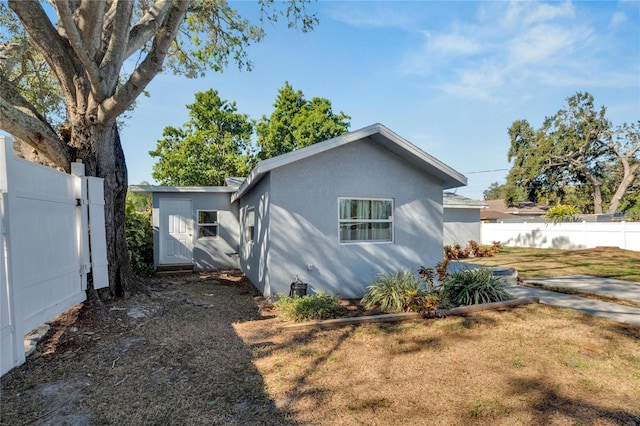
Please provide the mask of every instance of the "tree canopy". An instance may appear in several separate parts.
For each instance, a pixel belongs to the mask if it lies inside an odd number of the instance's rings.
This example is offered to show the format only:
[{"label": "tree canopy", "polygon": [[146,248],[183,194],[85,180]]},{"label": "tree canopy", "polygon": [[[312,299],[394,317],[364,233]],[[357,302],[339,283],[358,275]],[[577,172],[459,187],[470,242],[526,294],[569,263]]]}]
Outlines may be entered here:
[{"label": "tree canopy", "polygon": [[639,191],[638,178],[640,163],[640,122],[629,124],[625,123],[616,127],[607,119],[605,107],[595,108],[593,96],[580,92],[567,99],[567,105],[552,116],[546,118],[540,130],[533,128],[527,120],[515,120],[509,129],[511,145],[508,154],[509,161],[514,161],[507,177],[505,191],[508,204],[525,201],[571,204],[580,207],[583,212],[602,213],[605,205],[608,213],[615,213],[619,208],[625,196],[632,197]]},{"label": "tree canopy", "polygon": [[[233,61],[241,67],[252,68],[245,47],[264,38],[263,27],[266,21],[284,17],[291,26],[307,31],[317,22],[315,16],[307,14],[304,0],[292,0],[282,3],[266,0],[259,1],[256,5],[260,10],[260,22],[252,23],[243,17],[224,0],[57,0],[48,4],[37,0],[9,0],[7,4],[13,14],[3,8],[0,32],[3,36],[1,48],[3,53],[0,65],[0,128],[32,147],[58,167],[68,171],[72,162],[79,158],[85,165],[86,175],[104,178],[105,185],[105,209],[110,288],[112,294],[125,294],[140,285],[132,273],[126,248],[124,215],[127,186],[127,170],[116,121],[119,116],[128,109],[156,75],[164,70],[171,70],[189,77],[200,77],[207,69],[220,70]],[[36,66],[43,65],[64,102],[64,129],[58,127],[58,120],[46,111],[47,106],[39,104],[34,84],[18,71],[20,67],[10,58],[25,57],[25,52],[36,52],[44,61],[36,60],[29,75],[33,76],[45,70]]]},{"label": "tree canopy", "polygon": [[334,114],[330,100],[323,98],[315,97],[310,100],[305,99],[302,91],[297,91],[286,81],[284,86],[280,88],[274,106],[274,110],[269,118],[263,116],[256,126],[256,130],[258,137],[259,159],[266,159],[333,138],[347,132],[350,125],[350,117],[342,112]]},{"label": "tree canopy", "polygon": [[234,176],[246,176],[250,170],[253,160],[251,149],[251,139],[253,131],[253,125],[247,114],[239,114],[235,103],[220,99],[217,91],[211,89],[205,92],[195,93],[196,102],[187,106],[191,119],[179,129],[169,126],[163,130],[163,139],[158,141],[156,149],[150,152],[150,156],[159,158],[153,167],[152,177],[164,185],[183,186],[193,185],[202,186],[223,186],[225,177]]}]

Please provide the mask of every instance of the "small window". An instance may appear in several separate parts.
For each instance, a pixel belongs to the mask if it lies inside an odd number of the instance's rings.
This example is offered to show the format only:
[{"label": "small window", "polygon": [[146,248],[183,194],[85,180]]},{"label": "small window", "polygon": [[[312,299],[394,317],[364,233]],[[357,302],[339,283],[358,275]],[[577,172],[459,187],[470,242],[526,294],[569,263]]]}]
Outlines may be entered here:
[{"label": "small window", "polygon": [[254,242],[255,218],[255,208],[251,207],[247,209],[245,217],[245,238],[247,242]]},{"label": "small window", "polygon": [[213,237],[218,237],[218,223],[217,219],[218,213],[217,211],[205,210],[198,210],[198,239],[202,238]]},{"label": "small window", "polygon": [[363,242],[393,242],[393,199],[368,199],[346,198],[339,198],[339,235],[340,243]]}]

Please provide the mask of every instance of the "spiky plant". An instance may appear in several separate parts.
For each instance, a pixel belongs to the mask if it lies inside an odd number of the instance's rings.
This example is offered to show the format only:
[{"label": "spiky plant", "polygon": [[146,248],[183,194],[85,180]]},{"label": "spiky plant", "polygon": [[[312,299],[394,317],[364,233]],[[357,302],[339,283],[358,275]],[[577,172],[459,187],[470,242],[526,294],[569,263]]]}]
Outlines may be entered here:
[{"label": "spiky plant", "polygon": [[410,300],[422,294],[423,290],[417,279],[410,271],[400,270],[393,274],[380,274],[375,282],[368,287],[368,291],[362,299],[361,302],[364,307],[368,309],[372,309],[378,307],[383,312],[401,312],[406,309]]},{"label": "spiky plant", "polygon": [[467,268],[451,274],[450,278],[443,283],[443,298],[447,300],[455,306],[469,305],[494,302],[507,300],[511,298],[510,294],[503,288],[503,285],[499,278],[494,276],[492,270],[488,268],[471,269]]}]

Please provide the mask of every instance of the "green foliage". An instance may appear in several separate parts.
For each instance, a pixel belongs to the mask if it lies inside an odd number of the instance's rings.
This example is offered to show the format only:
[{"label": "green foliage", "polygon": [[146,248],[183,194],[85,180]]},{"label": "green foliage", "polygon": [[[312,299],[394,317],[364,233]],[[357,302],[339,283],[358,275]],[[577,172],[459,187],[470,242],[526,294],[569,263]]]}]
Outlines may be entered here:
[{"label": "green foliage", "polygon": [[263,116],[256,126],[256,130],[258,137],[257,144],[260,150],[258,155],[260,159],[266,159],[330,139],[345,133],[350,125],[350,117],[342,112],[334,114],[329,99],[316,97],[307,101],[301,91],[295,91],[289,83],[285,82],[284,86],[278,91],[278,95],[274,105],[275,109],[269,118]]},{"label": "green foliage", "polygon": [[487,190],[483,191],[483,199],[486,200],[504,199],[507,195],[506,190],[506,184],[502,184],[502,185],[497,182],[493,182]]},{"label": "green foliage", "polygon": [[400,270],[393,274],[380,274],[375,282],[368,287],[368,291],[362,299],[361,302],[364,307],[368,309],[373,309],[377,307],[383,312],[401,312],[415,305],[417,298],[422,296],[426,293],[412,272],[404,270]]},{"label": "green foliage", "polygon": [[340,311],[341,307],[336,297],[331,296],[324,292],[313,295],[308,295],[301,297],[291,297],[279,294],[279,298],[274,303],[278,309],[282,311],[285,316],[295,321],[321,320],[326,319],[335,318]]},{"label": "green foliage", "polygon": [[450,277],[442,284],[442,298],[455,306],[479,304],[508,300],[512,297],[505,291],[499,278],[493,276],[492,270],[488,268],[480,268],[478,269],[466,269],[452,273]]},{"label": "green foliage", "polygon": [[578,213],[577,209],[573,206],[569,205],[559,204],[552,207],[545,213],[545,219],[553,223],[566,222],[574,222]]},{"label": "green foliage", "polygon": [[135,197],[129,198],[128,196],[125,216],[126,226],[126,231],[125,231],[127,247],[134,273],[138,275],[147,276],[152,274],[154,270],[153,257],[153,229],[151,225],[151,208],[139,212]]},{"label": "green foliage", "polygon": [[165,127],[162,138],[154,151],[150,151],[150,156],[159,158],[153,168],[152,176],[163,185],[174,185],[219,186],[224,185],[225,176],[247,176],[253,164],[251,149],[251,137],[254,127],[247,115],[237,113],[236,104],[220,99],[216,90],[210,89],[205,92],[195,93],[196,102],[187,106],[191,119],[181,128]]},{"label": "green foliage", "polygon": [[634,192],[632,184],[638,175],[640,155],[640,124],[623,125],[615,128],[605,117],[606,107],[595,108],[591,94],[579,92],[567,99],[567,105],[552,116],[546,118],[540,130],[533,128],[527,120],[515,120],[509,130],[511,144],[507,158],[513,162],[504,190],[507,203],[512,206],[521,201],[543,202],[551,204],[571,204],[586,212],[603,213],[603,206],[608,205],[608,213],[614,213],[625,196]]}]

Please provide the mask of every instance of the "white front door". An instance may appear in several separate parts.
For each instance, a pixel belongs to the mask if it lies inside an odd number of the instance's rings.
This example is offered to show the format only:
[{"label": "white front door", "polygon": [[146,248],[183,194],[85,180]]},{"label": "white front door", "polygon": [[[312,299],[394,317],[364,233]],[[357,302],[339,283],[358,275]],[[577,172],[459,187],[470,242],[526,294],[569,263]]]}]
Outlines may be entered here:
[{"label": "white front door", "polygon": [[188,200],[159,199],[160,223],[159,225],[160,229],[159,237],[160,242],[159,261],[160,265],[175,264],[192,264],[193,236],[192,201]]}]

